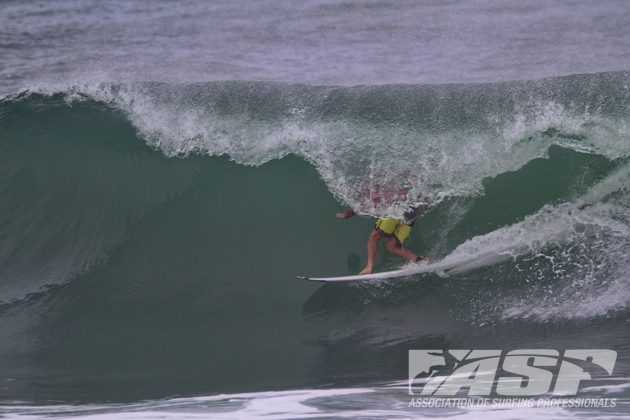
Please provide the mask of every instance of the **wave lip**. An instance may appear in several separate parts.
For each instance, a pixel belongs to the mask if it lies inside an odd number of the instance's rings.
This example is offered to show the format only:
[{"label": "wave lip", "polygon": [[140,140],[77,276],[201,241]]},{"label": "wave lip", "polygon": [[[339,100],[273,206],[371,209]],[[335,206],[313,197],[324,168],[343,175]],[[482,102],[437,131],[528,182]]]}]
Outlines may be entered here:
[{"label": "wave lip", "polygon": [[[103,103],[123,113],[149,145],[170,156],[186,156],[190,154],[227,155],[239,164],[258,165],[293,153],[313,163],[333,194],[363,214],[401,216],[408,202],[429,200],[437,203],[448,196],[468,196],[482,193],[482,179],[518,169],[533,159],[547,156],[550,146],[556,145],[585,153],[600,154],[612,159],[629,156],[630,73],[618,72],[570,76],[533,81],[459,85],[401,85],[334,87],[254,82],[221,82],[186,84],[147,83],[109,83],[63,87],[59,86],[33,90],[48,94],[60,91],[70,103],[86,99]],[[393,203],[375,203],[365,198],[370,192],[383,187],[406,191],[405,197]]]}]

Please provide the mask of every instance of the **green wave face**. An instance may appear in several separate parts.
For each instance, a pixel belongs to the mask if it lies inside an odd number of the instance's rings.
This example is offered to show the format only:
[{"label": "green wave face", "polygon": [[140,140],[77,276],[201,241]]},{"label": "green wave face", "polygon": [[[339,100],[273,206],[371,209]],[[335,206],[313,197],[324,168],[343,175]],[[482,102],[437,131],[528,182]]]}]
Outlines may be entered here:
[{"label": "green wave face", "polygon": [[[579,322],[596,331],[601,318],[613,318],[606,327],[620,333],[626,326],[613,320],[627,313],[630,295],[627,289],[630,217],[628,116],[630,105],[627,73],[604,73],[536,81],[480,85],[324,87],[244,82],[189,84],[117,84],[61,87],[4,98],[0,105],[0,250],[0,356],[9,361],[7,374],[26,379],[24,387],[11,389],[16,399],[77,395],[77,399],[134,399],[174,393],[240,390],[243,376],[262,389],[307,386],[329,380],[352,383],[343,375],[361,371],[360,380],[404,376],[406,358],[392,369],[392,355],[422,339],[444,345],[443,334],[470,334],[471,326],[492,323],[503,329],[506,344],[523,344],[511,328],[542,330],[547,322]],[[400,214],[409,202],[429,200],[433,207],[413,228],[409,247],[434,259],[476,262],[447,282],[435,277],[373,285],[315,286],[295,279],[296,274],[337,275],[356,273],[365,261],[365,243],[375,216]],[[406,189],[405,196],[375,201],[368,192],[389,187]],[[343,204],[353,206],[363,217],[341,222],[333,216]],[[57,369],[67,369],[83,378],[63,385],[53,378]],[[371,360],[342,358],[366,346],[376,349]],[[383,255],[378,262],[379,271],[399,266],[399,261]],[[57,384],[54,392],[37,389],[35,377]],[[111,387],[122,375],[129,379],[130,387]],[[328,373],[322,360],[334,361],[340,368]]]}]

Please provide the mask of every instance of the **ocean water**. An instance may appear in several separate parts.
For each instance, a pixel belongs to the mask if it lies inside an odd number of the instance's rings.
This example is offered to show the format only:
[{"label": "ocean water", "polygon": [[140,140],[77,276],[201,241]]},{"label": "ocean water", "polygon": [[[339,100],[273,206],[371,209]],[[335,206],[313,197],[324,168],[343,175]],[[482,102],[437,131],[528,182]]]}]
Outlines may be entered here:
[{"label": "ocean water", "polygon": [[[462,1],[392,2],[313,1],[301,2],[108,2],[63,0],[55,2],[2,2],[0,12],[0,415],[10,418],[420,418],[424,417],[493,418],[627,418],[630,414],[630,40],[630,5],[625,2]],[[408,349],[527,349],[604,348],[618,352],[614,374],[586,381],[578,396],[617,399],[610,408],[419,409],[408,406]],[[409,203],[432,203],[411,234],[409,248],[460,267],[448,280],[431,275],[394,281],[324,285],[297,280],[296,275],[354,275],[365,262],[365,243],[375,216],[401,216]],[[402,262],[380,253],[376,270],[396,269]],[[347,205],[361,216],[342,222],[333,215]],[[370,191],[405,190],[405,194],[375,201]]]}]

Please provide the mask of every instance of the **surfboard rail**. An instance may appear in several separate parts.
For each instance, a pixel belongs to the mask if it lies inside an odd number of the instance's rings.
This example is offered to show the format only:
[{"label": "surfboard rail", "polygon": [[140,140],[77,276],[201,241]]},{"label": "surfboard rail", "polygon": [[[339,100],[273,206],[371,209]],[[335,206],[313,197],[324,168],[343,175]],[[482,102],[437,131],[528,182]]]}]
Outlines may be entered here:
[{"label": "surfboard rail", "polygon": [[434,273],[441,277],[448,277],[447,270],[453,266],[436,262],[431,264],[418,264],[414,266],[408,266],[401,269],[383,272],[360,275],[356,275],[329,277],[315,277],[298,275],[297,278],[308,281],[325,282],[340,282],[363,281],[378,280],[398,278],[407,277],[420,274],[427,274]]}]

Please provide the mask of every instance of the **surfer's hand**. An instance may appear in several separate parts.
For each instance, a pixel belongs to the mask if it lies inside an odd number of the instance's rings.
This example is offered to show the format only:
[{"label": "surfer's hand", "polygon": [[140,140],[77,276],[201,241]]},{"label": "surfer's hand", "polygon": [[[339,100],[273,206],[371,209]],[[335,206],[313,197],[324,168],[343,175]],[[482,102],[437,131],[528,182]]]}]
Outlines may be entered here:
[{"label": "surfer's hand", "polygon": [[353,209],[349,208],[348,209],[342,212],[340,212],[336,213],[336,217],[340,219],[346,219],[351,217],[355,215],[355,213]]}]

